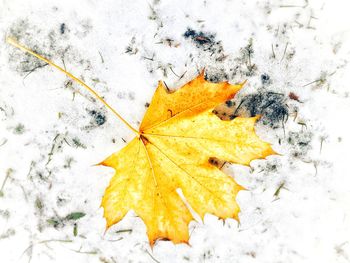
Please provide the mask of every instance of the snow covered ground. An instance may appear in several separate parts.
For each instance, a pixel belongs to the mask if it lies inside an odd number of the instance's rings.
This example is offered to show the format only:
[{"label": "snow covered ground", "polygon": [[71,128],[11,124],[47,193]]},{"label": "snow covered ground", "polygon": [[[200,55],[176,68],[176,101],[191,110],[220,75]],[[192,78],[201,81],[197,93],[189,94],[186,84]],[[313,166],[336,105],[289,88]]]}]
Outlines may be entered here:
[{"label": "snow covered ground", "polygon": [[[168,0],[132,1],[92,0],[78,1],[0,0],[0,229],[0,262],[201,262],[350,262],[350,177],[348,162],[350,139],[349,115],[350,111],[349,85],[350,21],[348,0],[285,0],[281,1],[237,0],[172,1]],[[164,80],[171,90],[179,87],[196,76],[201,69],[205,67],[207,79],[213,81],[228,80],[233,83],[248,79],[247,87],[222,111],[236,111],[243,116],[259,113],[263,115],[256,128],[259,135],[270,142],[281,155],[253,161],[250,167],[226,164],[224,169],[250,191],[240,191],[238,200],[241,207],[240,224],[233,220],[222,221],[211,215],[206,216],[204,222],[190,224],[190,245],[175,245],[167,241],[159,241],[152,250],[149,246],[143,222],[131,212],[124,220],[105,232],[105,224],[100,203],[104,190],[113,174],[113,170],[93,165],[120,148],[134,136],[93,97],[56,70],[5,43],[5,36],[10,36],[61,65],[93,87],[123,116],[135,126],[139,124],[159,79]]]}]

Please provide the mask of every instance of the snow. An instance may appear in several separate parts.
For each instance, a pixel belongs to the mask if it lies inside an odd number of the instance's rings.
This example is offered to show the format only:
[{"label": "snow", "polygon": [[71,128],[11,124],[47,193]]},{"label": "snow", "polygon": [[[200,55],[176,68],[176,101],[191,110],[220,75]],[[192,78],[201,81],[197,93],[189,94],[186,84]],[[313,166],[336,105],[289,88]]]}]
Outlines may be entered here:
[{"label": "snow", "polygon": [[[348,150],[350,146],[350,126],[348,120],[350,109],[349,87],[350,19],[348,12],[350,6],[347,0],[243,1],[175,1],[165,0],[145,1],[40,1],[0,0],[0,29],[3,43],[0,47],[0,161],[0,262],[7,262],[270,262],[349,262],[350,258],[350,175],[348,171]],[[167,241],[159,241],[152,250],[149,246],[143,222],[131,212],[119,223],[106,232],[100,203],[104,190],[113,174],[113,170],[94,165],[122,147],[134,136],[125,126],[79,86],[54,69],[5,43],[5,36],[15,36],[20,42],[43,54],[83,79],[97,91],[123,116],[135,126],[139,124],[159,80],[164,80],[171,90],[179,87],[196,76],[201,69],[205,67],[207,78],[216,81],[229,80],[232,84],[248,79],[245,89],[235,99],[235,107],[250,94],[262,94],[263,101],[270,92],[281,94],[270,115],[259,108],[263,116],[256,129],[260,137],[270,142],[281,155],[253,161],[249,167],[226,165],[223,169],[248,190],[240,192],[237,199],[241,207],[240,223],[230,218],[224,222],[211,215],[206,216],[204,222],[191,222],[190,227],[190,245],[175,245]],[[276,119],[276,112],[286,106],[290,115],[287,120]],[[67,214],[82,212],[86,215],[76,220],[67,220]],[[243,108],[241,114],[247,114],[250,108]],[[184,37],[189,28],[194,34]],[[291,91],[298,99],[291,99]],[[198,34],[205,37],[200,41]]]}]

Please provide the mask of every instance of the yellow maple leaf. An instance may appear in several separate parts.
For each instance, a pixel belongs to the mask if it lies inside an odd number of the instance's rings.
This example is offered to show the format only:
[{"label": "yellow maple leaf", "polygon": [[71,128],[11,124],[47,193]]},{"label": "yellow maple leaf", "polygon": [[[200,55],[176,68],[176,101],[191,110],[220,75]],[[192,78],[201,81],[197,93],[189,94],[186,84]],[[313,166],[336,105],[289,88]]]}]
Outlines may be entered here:
[{"label": "yellow maple leaf", "polygon": [[145,223],[150,244],[153,245],[157,239],[168,239],[176,243],[188,243],[189,238],[188,227],[189,222],[194,219],[191,209],[203,219],[205,214],[209,213],[223,219],[230,218],[238,219],[239,207],[236,201],[237,193],[244,188],[209,161],[212,157],[232,163],[247,165],[254,159],[262,158],[275,153],[269,144],[261,140],[255,133],[254,126],[258,117],[246,118],[238,117],[231,121],[224,121],[218,118],[213,112],[214,108],[219,104],[234,97],[244,84],[232,85],[226,82],[216,83],[210,83],[204,79],[204,72],[194,79],[173,93],[168,93],[162,82],[160,82],[138,131],[127,122],[94,91],[83,82],[53,63],[30,50],[9,39],[10,43],[33,55],[57,68],[81,84],[90,91],[119,117],[129,128],[135,132],[136,137],[120,151],[113,154],[99,164],[115,168],[115,173],[102,199],[102,205],[108,228],[122,220],[128,211],[133,210]]}]

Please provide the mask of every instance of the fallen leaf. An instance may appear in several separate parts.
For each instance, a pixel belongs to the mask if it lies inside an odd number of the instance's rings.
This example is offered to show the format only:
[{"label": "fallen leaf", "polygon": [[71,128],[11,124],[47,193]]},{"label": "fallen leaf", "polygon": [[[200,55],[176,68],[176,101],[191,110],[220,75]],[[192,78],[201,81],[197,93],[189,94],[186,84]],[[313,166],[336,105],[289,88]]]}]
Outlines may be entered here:
[{"label": "fallen leaf", "polygon": [[[232,121],[221,121],[212,111],[218,104],[233,98],[243,85],[231,85],[227,82],[217,83],[212,83],[206,81],[203,73],[174,93],[168,93],[162,83],[160,82],[149,107],[140,126],[139,133],[125,148],[107,158],[100,164],[114,168],[116,172],[105,192],[102,203],[108,227],[119,222],[129,210],[133,210],[146,223],[148,236],[151,246],[158,239],[169,239],[175,243],[188,242],[189,237],[188,228],[189,222],[194,219],[188,207],[189,205],[202,219],[207,212],[223,219],[230,218],[238,219],[239,207],[235,199],[238,192],[243,189],[232,178],[210,163],[209,159],[213,157],[233,163],[248,165],[254,159],[263,158],[274,153],[269,144],[259,139],[255,133],[254,127],[257,117],[251,118],[236,118]],[[183,192],[184,201],[179,193],[178,188]]]},{"label": "fallen leaf", "polygon": [[77,220],[85,216],[86,214],[82,212],[73,212],[66,216],[66,220]]},{"label": "fallen leaf", "polygon": [[133,210],[145,223],[150,244],[153,246],[157,239],[168,239],[175,243],[189,243],[188,223],[194,219],[192,211],[198,214],[202,219],[207,212],[223,219],[230,218],[238,219],[239,207],[236,201],[237,192],[244,189],[209,160],[220,160],[238,164],[247,165],[254,159],[262,158],[275,153],[267,142],[262,141],[255,133],[254,126],[258,117],[246,118],[237,117],[230,121],[221,120],[212,112],[217,105],[233,98],[243,85],[232,85],[227,82],[211,83],[205,80],[203,73],[173,93],[168,93],[161,81],[150,104],[138,131],[125,120],[91,88],[82,81],[52,62],[19,44],[15,40],[8,38],[9,43],[33,55],[61,71],[87,89],[107,107],[136,134],[135,138],[121,150],[111,155],[99,164],[115,168],[115,174],[111,180],[102,200],[102,205],[108,228],[122,220],[129,210]]}]

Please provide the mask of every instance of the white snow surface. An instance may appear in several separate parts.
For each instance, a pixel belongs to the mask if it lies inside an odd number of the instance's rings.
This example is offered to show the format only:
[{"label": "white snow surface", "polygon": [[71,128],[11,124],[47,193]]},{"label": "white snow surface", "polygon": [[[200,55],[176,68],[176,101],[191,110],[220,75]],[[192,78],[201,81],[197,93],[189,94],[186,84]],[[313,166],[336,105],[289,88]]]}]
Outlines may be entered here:
[{"label": "white snow surface", "polygon": [[[348,0],[285,0],[281,1],[237,0],[172,1],[168,0],[131,1],[93,0],[76,1],[0,0],[0,214],[0,262],[46,262],[231,262],[350,262],[350,177],[349,168],[350,128],[349,123],[350,105],[349,90],[350,21]],[[204,68],[208,79],[236,83],[247,79],[247,85],[234,100],[238,101],[258,92],[278,93],[288,110],[288,119],[270,123],[258,122],[256,130],[260,137],[270,142],[279,155],[253,161],[250,166],[226,165],[223,169],[249,191],[240,191],[237,198],[241,208],[240,223],[232,219],[223,221],[212,215],[206,215],[203,222],[190,222],[190,245],[159,241],[152,249],[149,245],[145,225],[132,211],[120,222],[105,232],[105,221],[100,203],[105,189],[114,173],[112,169],[94,165],[125,145],[134,136],[122,123],[88,93],[61,73],[4,42],[7,36],[15,37],[21,43],[48,57],[89,84],[135,127],[139,124],[159,80],[164,80],[170,89],[176,89],[193,78]],[[85,213],[82,218],[68,220],[67,216],[77,212]],[[199,35],[185,36],[189,29]],[[253,52],[247,56],[248,44]],[[261,75],[269,77],[264,83]]]}]

